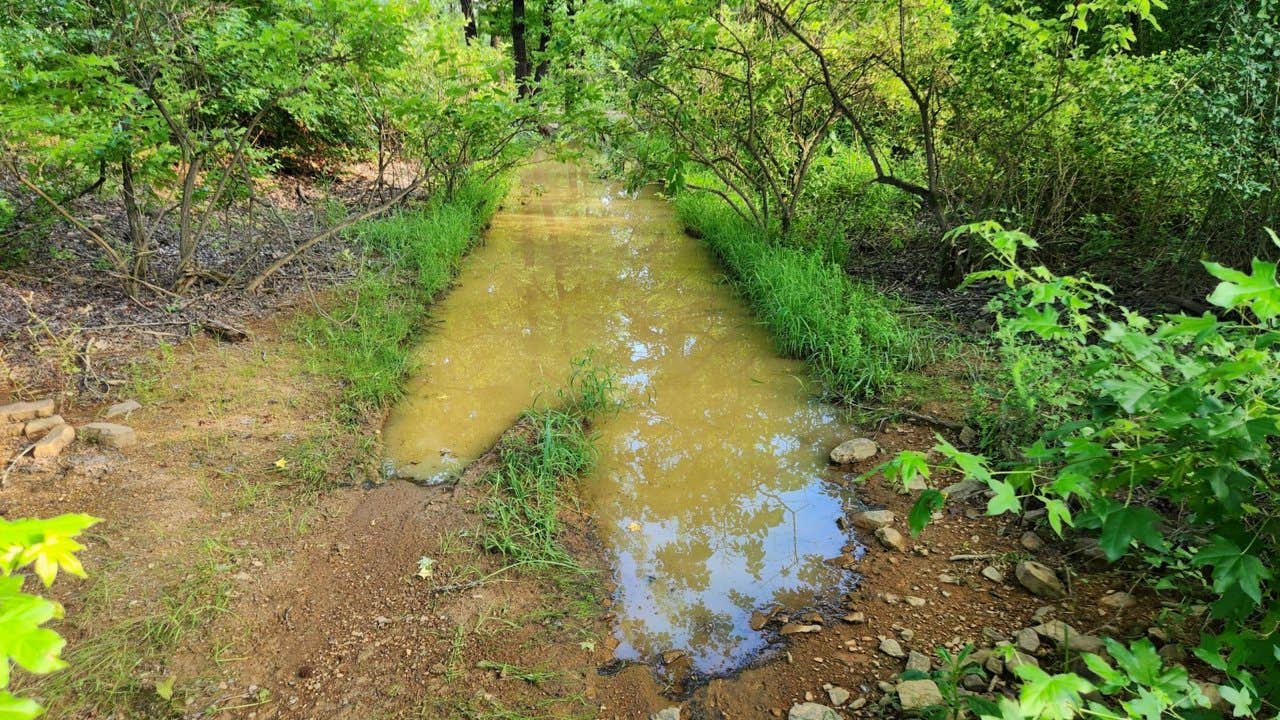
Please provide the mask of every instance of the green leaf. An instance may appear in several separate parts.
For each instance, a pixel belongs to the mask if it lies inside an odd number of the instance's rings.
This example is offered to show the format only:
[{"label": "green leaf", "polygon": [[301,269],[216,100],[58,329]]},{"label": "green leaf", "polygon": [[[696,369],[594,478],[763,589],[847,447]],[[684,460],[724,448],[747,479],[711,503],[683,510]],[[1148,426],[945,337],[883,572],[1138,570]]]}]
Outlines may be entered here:
[{"label": "green leaf", "polygon": [[1262,602],[1261,582],[1273,578],[1272,573],[1257,556],[1245,553],[1233,542],[1220,536],[1213,536],[1209,545],[1201,548],[1193,558],[1193,563],[1198,567],[1212,566],[1213,570],[1213,588],[1219,595],[1224,595],[1234,587],[1239,587],[1256,605]]},{"label": "green leaf", "polygon": [[1231,309],[1248,308],[1261,320],[1269,321],[1280,314],[1280,283],[1277,283],[1277,264],[1255,258],[1252,263],[1252,273],[1248,274],[1213,262],[1202,262],[1208,272],[1222,281],[1207,298],[1209,302],[1220,307]]},{"label": "green leaf", "polygon": [[1223,699],[1232,705],[1232,714],[1236,717],[1246,717],[1252,715],[1253,698],[1250,693],[1244,690],[1225,685],[1218,686],[1219,692]]},{"label": "green leaf", "polygon": [[909,513],[909,526],[912,536],[918,536],[931,519],[932,513],[942,508],[945,502],[945,497],[942,492],[934,489],[926,489],[920,494]]},{"label": "green leaf", "polygon": [[42,714],[43,710],[40,705],[29,699],[17,697],[4,690],[0,690],[0,720],[30,720]]},{"label": "green leaf", "polygon": [[1156,684],[1163,661],[1153,644],[1144,637],[1128,647],[1113,639],[1106,637],[1105,642],[1108,652],[1128,677],[1139,684],[1150,686]]},{"label": "green leaf", "polygon": [[1006,512],[1017,513],[1021,511],[1021,506],[1015,487],[1009,483],[992,478],[988,481],[988,485],[996,494],[988,500],[987,515],[998,515]]},{"label": "green leaf", "polygon": [[1015,668],[1015,672],[1025,682],[1018,696],[1022,711],[1039,720],[1070,720],[1075,717],[1075,711],[1083,705],[1082,695],[1094,691],[1093,685],[1083,678],[1073,673],[1049,675],[1044,671],[1029,664],[1024,664]]},{"label": "green leaf", "polygon": [[37,596],[24,594],[7,594],[0,592],[3,604],[0,608],[0,626],[4,631],[0,636],[0,658],[9,658],[30,672],[44,674],[59,669],[64,665],[58,657],[66,641],[53,631],[39,627],[42,623],[62,615],[61,606],[54,602]]},{"label": "green leaf", "polygon": [[1137,540],[1154,550],[1164,550],[1166,546],[1158,527],[1161,518],[1151,508],[1130,505],[1112,509],[1103,520],[1099,544],[1109,561],[1114,562],[1127,553],[1131,542]]}]

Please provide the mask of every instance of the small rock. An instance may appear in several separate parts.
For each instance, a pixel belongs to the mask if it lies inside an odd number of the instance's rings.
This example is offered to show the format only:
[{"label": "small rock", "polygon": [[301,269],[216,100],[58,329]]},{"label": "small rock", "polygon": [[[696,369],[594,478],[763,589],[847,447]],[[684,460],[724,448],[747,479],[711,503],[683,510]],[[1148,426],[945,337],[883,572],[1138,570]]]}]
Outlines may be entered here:
[{"label": "small rock", "polygon": [[917,475],[904,483],[903,488],[906,493],[914,492],[921,492],[929,488],[927,481],[922,477]]},{"label": "small rock", "polygon": [[961,502],[977,496],[986,492],[990,489],[984,482],[970,479],[959,482],[946,487],[942,492],[954,501]]},{"label": "small rock", "polygon": [[832,705],[838,707],[842,706],[851,698],[851,693],[843,687],[835,686],[830,686],[826,688],[829,699]]},{"label": "small rock", "polygon": [[849,709],[854,710],[860,709],[866,705],[868,701],[864,698],[860,697],[853,700],[849,705]]},{"label": "small rock", "polygon": [[1119,611],[1132,607],[1137,604],[1137,600],[1130,594],[1126,592],[1119,591],[1110,593],[1099,600],[1099,604],[1112,610]]},{"label": "small rock", "polygon": [[961,682],[961,686],[965,689],[974,692],[984,692],[987,688],[987,682],[983,677],[977,674],[970,673],[962,677]]},{"label": "small rock", "polygon": [[922,653],[913,650],[908,653],[905,670],[910,671],[916,671],[926,673],[930,671],[932,666],[931,659]]},{"label": "small rock", "polygon": [[1052,569],[1035,561],[1023,561],[1016,566],[1015,574],[1019,582],[1029,591],[1038,596],[1054,599],[1060,599],[1066,596],[1065,588]]},{"label": "small rock", "polygon": [[1027,653],[1034,653],[1040,648],[1040,642],[1038,634],[1032,628],[1025,628],[1015,633],[1015,645],[1019,651]]},{"label": "small rock", "polygon": [[1008,658],[1004,660],[1005,669],[1012,673],[1014,672],[1016,668],[1025,665],[1030,665],[1035,667],[1039,667],[1038,661],[1033,656],[1015,650]]},{"label": "small rock", "polygon": [[943,573],[938,576],[938,581],[945,584],[960,585],[961,581],[958,577]]},{"label": "small rock", "polygon": [[917,711],[930,706],[943,704],[943,698],[935,682],[931,680],[911,680],[898,683],[896,689],[901,707],[905,711]]},{"label": "small rock", "polygon": [[1034,532],[1029,531],[1022,534],[1020,539],[1020,543],[1024,549],[1030,552],[1037,552],[1043,548],[1044,543],[1040,536]]},{"label": "small rock", "polygon": [[885,638],[880,641],[879,650],[888,656],[900,659],[908,657],[897,640],[892,638]]},{"label": "small rock", "polygon": [[993,653],[986,657],[983,666],[991,675],[996,676],[1002,674],[1004,670],[1004,661],[1002,657]]},{"label": "small rock", "polygon": [[49,417],[54,414],[55,404],[52,398],[33,402],[21,402],[0,406],[0,423],[7,423],[20,422],[42,417]]},{"label": "small rock", "polygon": [[122,416],[126,416],[133,411],[141,409],[142,405],[132,398],[112,405],[104,412],[102,417],[107,420]]},{"label": "small rock", "polygon": [[768,622],[768,616],[759,611],[754,611],[751,615],[749,621],[749,625],[752,630],[758,631],[765,627]]},{"label": "small rock", "polygon": [[681,711],[680,707],[667,707],[651,715],[649,720],[680,720],[680,715]]},{"label": "small rock", "polygon": [[12,423],[0,423],[0,438],[16,437],[22,435],[24,431],[24,423],[20,422],[16,422]]},{"label": "small rock", "polygon": [[1071,650],[1078,652],[1100,653],[1105,650],[1105,642],[1098,637],[1079,633],[1069,625],[1057,620],[1052,620],[1032,628],[1036,633],[1060,646],[1064,645]]},{"label": "small rock", "polygon": [[28,422],[22,428],[22,433],[29,439],[34,439],[43,435],[59,425],[67,424],[61,415],[54,415],[49,417],[35,419]]},{"label": "small rock", "polygon": [[978,442],[979,436],[977,431],[970,426],[965,425],[960,431],[958,438],[962,446],[973,446]]},{"label": "small rock", "polygon": [[793,705],[788,712],[788,720],[840,720],[839,716],[833,708],[812,702],[806,702]]},{"label": "small rock", "polygon": [[118,449],[127,448],[137,443],[137,434],[131,427],[110,423],[96,422],[87,424],[81,428],[82,437],[87,441]]},{"label": "small rock", "polygon": [[1218,712],[1223,712],[1228,709],[1228,704],[1222,696],[1218,686],[1210,683],[1198,681],[1193,681],[1208,700],[1210,710]]},{"label": "small rock", "polygon": [[866,622],[866,617],[864,612],[854,612],[846,615],[841,619],[844,621],[853,624],[860,624]]},{"label": "small rock", "polygon": [[905,552],[907,548],[907,543],[906,539],[901,533],[894,529],[889,527],[883,527],[874,532],[877,538],[885,548],[901,552]]},{"label": "small rock", "polygon": [[821,631],[822,626],[814,624],[808,624],[786,623],[779,629],[779,634],[784,636],[798,634],[816,633]]},{"label": "small rock", "polygon": [[910,629],[903,629],[899,631],[899,637],[905,642],[911,642],[914,638],[914,631]]},{"label": "small rock", "polygon": [[831,451],[830,456],[832,462],[838,464],[848,464],[874,457],[878,452],[879,448],[875,442],[866,438],[855,438],[842,443]]},{"label": "small rock", "polygon": [[664,665],[670,665],[686,657],[686,653],[684,651],[676,649],[665,651],[661,654],[662,661]]},{"label": "small rock", "polygon": [[1188,655],[1186,650],[1183,646],[1174,643],[1170,643],[1159,648],[1158,653],[1166,662],[1172,664],[1177,663],[1181,663],[1187,659]]},{"label": "small rock", "polygon": [[996,583],[1004,583],[1004,576],[999,570],[992,566],[985,566],[981,572],[982,576]]},{"label": "small rock", "polygon": [[48,431],[34,446],[31,452],[32,456],[38,459],[55,457],[65,448],[74,441],[76,433],[72,426],[65,424],[61,424]]},{"label": "small rock", "polygon": [[925,599],[920,597],[912,596],[906,596],[905,600],[908,605],[914,607],[922,607],[927,604]]},{"label": "small rock", "polygon": [[876,530],[891,525],[895,520],[895,514],[889,510],[870,510],[856,513],[849,517],[851,523],[856,527],[867,530]]}]

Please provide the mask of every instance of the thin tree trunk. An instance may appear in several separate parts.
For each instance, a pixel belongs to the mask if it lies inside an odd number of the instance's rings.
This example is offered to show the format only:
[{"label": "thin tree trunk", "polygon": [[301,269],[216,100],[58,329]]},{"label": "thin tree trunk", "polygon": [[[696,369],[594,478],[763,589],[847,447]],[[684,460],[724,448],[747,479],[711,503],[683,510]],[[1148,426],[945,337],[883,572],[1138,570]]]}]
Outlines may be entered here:
[{"label": "thin tree trunk", "polygon": [[464,39],[466,44],[469,45],[478,37],[478,29],[475,17],[474,0],[460,0],[461,9],[465,19],[464,30]]},{"label": "thin tree trunk", "polygon": [[141,209],[137,201],[130,155],[126,154],[121,161],[122,185],[122,198],[125,206],[130,235],[133,246],[132,266],[130,274],[134,279],[145,280],[149,272],[150,240]]},{"label": "thin tree trunk", "polygon": [[511,28],[514,67],[514,71],[520,97],[527,97],[530,93],[531,88],[530,81],[531,70],[526,39],[526,7],[525,0],[513,0]]}]

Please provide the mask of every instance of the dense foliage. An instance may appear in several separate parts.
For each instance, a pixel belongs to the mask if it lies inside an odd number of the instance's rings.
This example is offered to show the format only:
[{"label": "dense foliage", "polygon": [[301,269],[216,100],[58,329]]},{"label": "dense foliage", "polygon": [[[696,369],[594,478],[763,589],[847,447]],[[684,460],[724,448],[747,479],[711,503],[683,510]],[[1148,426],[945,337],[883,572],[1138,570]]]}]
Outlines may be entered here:
[{"label": "dense foliage", "polygon": [[[1176,599],[1186,616],[1177,628],[1194,640],[1200,623],[1196,658],[1231,678],[1221,691],[1241,715],[1263,710],[1262,700],[1280,695],[1280,645],[1276,641],[1280,606],[1271,559],[1280,548],[1280,468],[1275,447],[1280,439],[1280,286],[1275,263],[1255,259],[1248,273],[1206,261],[1206,269],[1221,281],[1207,300],[1232,317],[1176,315],[1150,318],[1112,302],[1105,287],[1086,280],[1055,276],[1041,265],[1027,270],[1017,263],[1017,251],[1036,248],[1030,236],[989,223],[962,228],[988,242],[1002,268],[977,274],[971,280],[998,278],[1010,288],[1000,313],[1001,341],[1015,351],[1038,347],[1037,360],[1064,379],[1052,388],[1019,383],[1015,391],[1027,401],[1055,408],[1057,418],[1009,464],[963,451],[945,442],[937,447],[947,467],[986,484],[993,493],[987,511],[995,515],[1043,506],[1052,529],[1061,535],[1072,529],[1096,532],[1101,550],[1112,563],[1128,557],[1151,568],[1146,577],[1153,590]],[[1152,669],[1104,670],[1101,658],[1088,666],[1120,695],[1134,717],[1154,717],[1138,707],[1167,710],[1204,704],[1183,670],[1177,690],[1153,697],[1150,690],[1164,680],[1158,657]],[[902,453],[889,467],[889,474],[907,481],[932,472],[922,453]],[[911,519],[917,533],[944,498],[938,490],[924,492]],[[1150,663],[1112,648],[1112,658],[1146,668]],[[1191,608],[1197,603],[1208,604],[1205,618]],[[1052,717],[1044,712],[1029,712],[1025,717]],[[1083,678],[1068,681],[1084,689]],[[1076,692],[1075,707],[1085,706]]]},{"label": "dense foliage", "polygon": [[[1124,0],[1077,3],[902,0],[891,2],[840,0],[790,4],[684,1],[663,3],[609,3],[589,6],[580,18],[581,30],[595,40],[596,62],[613,71],[617,107],[628,112],[613,123],[613,151],[636,179],[660,179],[677,191],[695,169],[712,173],[717,182],[696,186],[722,196],[755,224],[791,230],[797,216],[845,215],[850,203],[884,208],[901,196],[895,222],[930,244],[942,282],[955,283],[983,257],[964,235],[942,239],[944,231],[967,221],[997,219],[1041,238],[1038,256],[1056,265],[1099,272],[1132,286],[1131,271],[1166,273],[1151,302],[1189,303],[1184,290],[1204,284],[1197,260],[1206,254],[1237,263],[1276,253],[1260,230],[1275,223],[1280,122],[1276,115],[1280,69],[1275,1],[1197,3],[1194,8]],[[811,193],[808,188],[851,162],[866,168],[837,193]],[[1172,40],[1159,31],[1165,22],[1184,29]],[[1216,36],[1202,29],[1212,21],[1225,29]],[[847,242],[866,242],[861,232]]]},{"label": "dense foliage", "polygon": [[[522,151],[516,146],[531,130],[528,113],[517,104],[513,85],[502,77],[506,59],[500,50],[465,42],[452,13],[408,0],[294,0],[221,4],[163,0],[141,2],[67,3],[21,2],[5,6],[0,47],[0,151],[7,193],[0,228],[14,244],[44,215],[55,214],[91,243],[105,269],[133,292],[161,283],[180,293],[200,281],[241,282],[256,290],[265,276],[224,277],[201,268],[201,250],[240,234],[252,235],[273,224],[289,230],[277,207],[257,193],[266,172],[336,159],[376,161],[376,190],[397,201],[413,193],[453,192],[468,173],[491,177],[510,166]],[[88,195],[118,203],[124,223],[102,222]],[[253,244],[243,250],[242,269],[255,265]]]}]

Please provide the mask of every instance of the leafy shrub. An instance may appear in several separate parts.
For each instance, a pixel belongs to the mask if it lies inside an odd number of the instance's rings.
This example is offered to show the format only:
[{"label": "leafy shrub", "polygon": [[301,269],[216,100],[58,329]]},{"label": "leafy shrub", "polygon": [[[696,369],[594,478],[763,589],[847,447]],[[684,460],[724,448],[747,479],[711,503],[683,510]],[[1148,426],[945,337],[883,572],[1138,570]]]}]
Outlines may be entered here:
[{"label": "leafy shrub", "polygon": [[907,325],[896,312],[895,304],[875,289],[855,281],[821,253],[786,246],[737,215],[721,200],[705,193],[683,193],[675,199],[680,219],[706,242],[725,265],[730,275],[772,334],[780,351],[789,356],[805,360],[834,397],[857,399],[882,393],[895,385],[901,372],[919,367],[932,356],[921,333]]},{"label": "leafy shrub", "polygon": [[16,573],[29,566],[46,587],[52,584],[60,570],[82,577],[86,575],[76,553],[84,547],[74,539],[99,520],[88,515],[68,514],[50,519],[0,520],[0,717],[15,720],[26,720],[42,713],[41,707],[34,701],[13,695],[8,690],[11,677],[10,664],[15,664],[32,673],[46,674],[66,666],[60,658],[65,642],[54,630],[40,627],[49,620],[62,617],[64,608],[58,603],[40,596],[23,592],[24,578]]},{"label": "leafy shrub", "polygon": [[[1232,680],[1220,691],[1240,715],[1280,692],[1280,647],[1275,638],[1280,606],[1271,560],[1280,549],[1280,369],[1280,290],[1275,263],[1255,260],[1249,273],[1206,262],[1204,267],[1221,282],[1207,300],[1224,311],[1224,319],[1213,315],[1148,318],[1109,301],[1106,288],[1084,280],[1055,276],[1042,267],[1023,269],[1014,257],[1019,249],[1036,247],[1034,240],[1022,233],[985,223],[959,229],[985,239],[1002,268],[970,277],[1000,279],[1012,293],[999,320],[1002,330],[1033,341],[1059,362],[1059,373],[1079,379],[1062,411],[1078,419],[1045,430],[1035,442],[1021,449],[1022,461],[999,471],[988,458],[960,451],[944,441],[937,447],[950,467],[987,484],[993,493],[987,513],[1021,512],[1028,501],[1043,505],[1052,529],[1061,534],[1067,525],[1098,532],[1101,548],[1112,563],[1129,555],[1154,567],[1155,589],[1180,591],[1185,599],[1210,599],[1211,622],[1194,654]],[[1171,709],[1199,699],[1170,692],[1143,701],[1165,676],[1138,658],[1125,670],[1133,685],[1093,668],[1124,699],[1116,701],[1136,717],[1158,716],[1135,708]],[[907,479],[931,472],[922,454],[905,452],[887,466],[887,475]],[[911,519],[917,533],[944,499],[937,490],[923,492]],[[1027,717],[1069,717],[1047,709]]]}]

